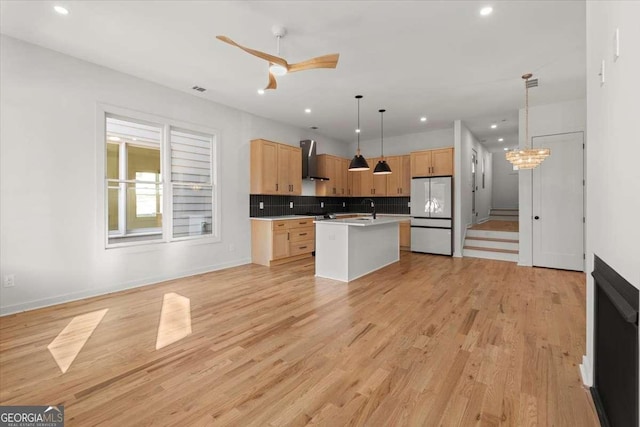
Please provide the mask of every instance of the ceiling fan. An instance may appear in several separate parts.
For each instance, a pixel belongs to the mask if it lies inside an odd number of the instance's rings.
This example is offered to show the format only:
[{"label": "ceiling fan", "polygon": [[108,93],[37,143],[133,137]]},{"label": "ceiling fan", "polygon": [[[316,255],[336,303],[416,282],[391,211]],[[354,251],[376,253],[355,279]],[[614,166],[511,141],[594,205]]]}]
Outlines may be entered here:
[{"label": "ceiling fan", "polygon": [[[220,35],[215,37],[224,42],[241,49],[250,54],[269,62],[269,81],[264,90],[277,88],[276,76],[280,76],[294,72],[322,68],[336,68],[339,57],[339,54],[332,54],[316,57],[308,60],[293,64],[289,64],[285,59],[243,46],[235,42],[226,36]],[[286,28],[279,26],[273,26],[272,31],[277,40],[277,54],[280,55],[280,39],[286,35]]]}]

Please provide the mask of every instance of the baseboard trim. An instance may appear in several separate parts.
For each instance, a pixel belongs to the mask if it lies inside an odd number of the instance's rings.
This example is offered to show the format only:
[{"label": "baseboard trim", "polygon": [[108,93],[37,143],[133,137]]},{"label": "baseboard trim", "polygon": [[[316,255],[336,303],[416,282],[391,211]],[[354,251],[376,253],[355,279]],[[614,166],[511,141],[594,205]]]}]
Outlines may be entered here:
[{"label": "baseboard trim", "polygon": [[587,387],[592,387],[593,385],[592,373],[592,369],[590,365],[590,361],[586,355],[583,355],[582,362],[579,366],[581,377],[583,384]]},{"label": "baseboard trim", "polygon": [[226,263],[217,264],[178,273],[174,275],[165,275],[146,278],[124,283],[116,286],[69,293],[62,295],[27,302],[23,303],[0,307],[0,316],[4,316],[13,314],[52,306],[60,304],[109,294],[122,291],[156,284],[167,281],[206,273],[224,269],[249,264],[251,263],[251,259],[247,258]]}]

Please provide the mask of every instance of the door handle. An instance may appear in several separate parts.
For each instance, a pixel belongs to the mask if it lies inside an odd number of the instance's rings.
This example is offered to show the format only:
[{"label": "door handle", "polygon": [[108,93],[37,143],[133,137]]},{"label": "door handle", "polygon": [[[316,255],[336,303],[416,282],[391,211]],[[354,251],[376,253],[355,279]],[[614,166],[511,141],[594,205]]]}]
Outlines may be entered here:
[{"label": "door handle", "polygon": [[541,218],[538,216],[534,216],[535,221],[536,220],[539,220]]}]

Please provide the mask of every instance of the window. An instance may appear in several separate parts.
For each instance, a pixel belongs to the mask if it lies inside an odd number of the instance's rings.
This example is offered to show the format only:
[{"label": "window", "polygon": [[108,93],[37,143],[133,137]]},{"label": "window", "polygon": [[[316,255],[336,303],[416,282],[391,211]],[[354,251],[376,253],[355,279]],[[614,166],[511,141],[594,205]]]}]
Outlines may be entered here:
[{"label": "window", "polygon": [[[105,123],[106,143],[106,167],[105,180],[106,198],[107,246],[114,246],[141,242],[178,240],[216,236],[215,176],[214,171],[215,135],[172,126],[168,123],[153,123],[107,114]],[[162,172],[167,167],[167,173]]]}]

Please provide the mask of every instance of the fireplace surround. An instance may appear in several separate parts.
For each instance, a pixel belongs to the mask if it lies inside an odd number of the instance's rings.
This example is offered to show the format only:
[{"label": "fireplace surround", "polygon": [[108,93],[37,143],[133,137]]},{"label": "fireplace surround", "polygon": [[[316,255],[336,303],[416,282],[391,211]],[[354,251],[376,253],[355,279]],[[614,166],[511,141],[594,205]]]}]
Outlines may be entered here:
[{"label": "fireplace surround", "polygon": [[639,291],[602,260],[595,255],[593,276],[595,284],[595,301],[594,384],[591,391],[602,426],[621,427],[638,427],[638,419],[638,295]]}]

